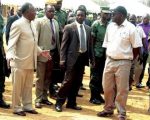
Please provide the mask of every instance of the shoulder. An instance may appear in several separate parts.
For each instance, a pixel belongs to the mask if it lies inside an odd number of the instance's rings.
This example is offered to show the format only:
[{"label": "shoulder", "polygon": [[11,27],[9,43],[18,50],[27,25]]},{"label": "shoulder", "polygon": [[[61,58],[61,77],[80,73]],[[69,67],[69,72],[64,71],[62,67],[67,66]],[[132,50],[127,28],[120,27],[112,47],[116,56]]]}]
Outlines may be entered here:
[{"label": "shoulder", "polygon": [[92,25],[93,26],[97,26],[99,24],[99,20],[95,20]]}]

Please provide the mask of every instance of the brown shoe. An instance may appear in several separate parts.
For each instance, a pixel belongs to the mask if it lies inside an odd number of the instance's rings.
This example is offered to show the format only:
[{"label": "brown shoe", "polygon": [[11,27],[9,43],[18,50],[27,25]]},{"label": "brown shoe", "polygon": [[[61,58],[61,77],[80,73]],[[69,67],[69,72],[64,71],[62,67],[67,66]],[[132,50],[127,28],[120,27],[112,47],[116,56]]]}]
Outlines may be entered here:
[{"label": "brown shoe", "polygon": [[12,113],[20,116],[26,116],[25,112],[24,111],[20,111],[18,112],[14,112]]},{"label": "brown shoe", "polygon": [[104,110],[102,111],[98,113],[97,112],[97,116],[102,117],[108,117],[112,115],[113,115],[113,111],[111,111],[109,112]]}]

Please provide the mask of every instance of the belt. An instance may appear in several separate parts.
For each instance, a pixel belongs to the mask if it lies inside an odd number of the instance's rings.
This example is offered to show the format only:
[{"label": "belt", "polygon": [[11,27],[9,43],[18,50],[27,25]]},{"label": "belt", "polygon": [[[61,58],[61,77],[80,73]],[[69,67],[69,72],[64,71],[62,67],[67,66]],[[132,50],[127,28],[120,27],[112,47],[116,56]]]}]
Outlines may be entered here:
[{"label": "belt", "polygon": [[115,59],[109,56],[107,56],[108,58],[114,61],[118,61],[125,60],[132,61],[129,59]]}]

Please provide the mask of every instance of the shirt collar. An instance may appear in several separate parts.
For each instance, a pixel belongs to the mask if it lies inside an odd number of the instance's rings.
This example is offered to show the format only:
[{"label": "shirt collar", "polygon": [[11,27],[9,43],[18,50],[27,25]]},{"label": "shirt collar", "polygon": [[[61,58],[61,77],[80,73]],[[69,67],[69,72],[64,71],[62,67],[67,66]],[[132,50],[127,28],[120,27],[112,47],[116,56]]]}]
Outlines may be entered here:
[{"label": "shirt collar", "polygon": [[84,25],[79,23],[75,20],[75,22],[78,28],[79,27],[82,25]]},{"label": "shirt collar", "polygon": [[22,20],[23,18],[26,22],[31,23],[31,21],[30,21],[26,18],[23,16],[22,15]]}]

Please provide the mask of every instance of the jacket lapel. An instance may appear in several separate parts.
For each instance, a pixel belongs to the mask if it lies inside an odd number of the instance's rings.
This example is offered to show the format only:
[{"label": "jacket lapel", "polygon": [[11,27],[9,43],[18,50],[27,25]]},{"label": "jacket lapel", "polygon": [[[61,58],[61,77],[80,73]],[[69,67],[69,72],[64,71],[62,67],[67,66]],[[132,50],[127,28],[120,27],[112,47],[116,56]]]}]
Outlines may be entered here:
[{"label": "jacket lapel", "polygon": [[79,34],[77,26],[75,22],[73,22],[72,25],[73,29],[75,32],[77,36],[77,37],[79,41]]}]

